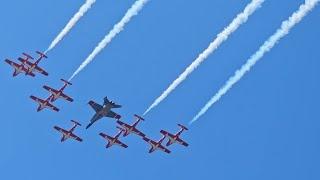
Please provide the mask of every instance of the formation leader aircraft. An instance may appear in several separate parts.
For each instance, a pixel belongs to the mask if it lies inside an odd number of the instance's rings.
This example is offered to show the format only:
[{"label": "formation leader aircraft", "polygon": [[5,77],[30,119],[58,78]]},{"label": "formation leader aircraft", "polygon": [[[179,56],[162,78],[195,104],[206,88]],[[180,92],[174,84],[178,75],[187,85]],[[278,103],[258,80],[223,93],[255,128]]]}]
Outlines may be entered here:
[{"label": "formation leader aircraft", "polygon": [[63,142],[70,138],[71,138],[80,142],[82,142],[82,139],[73,133],[73,132],[77,126],[81,126],[81,124],[76,121],[72,120],[70,121],[74,124],[73,126],[70,130],[66,130],[61,128],[57,126],[54,126],[54,130],[55,129],[61,133],[62,133],[61,143],[62,142]]},{"label": "formation leader aircraft", "polygon": [[[18,74],[27,72],[28,71],[27,67],[24,66],[26,66],[26,62],[30,60],[28,59],[32,59],[33,61],[33,57],[32,57],[29,55],[25,53],[21,53],[25,56],[24,60],[23,58],[18,58],[21,59],[22,59],[21,64],[18,64],[8,59],[5,60],[5,62],[14,68],[13,77],[17,76]],[[34,77],[36,75],[32,73],[31,73],[25,75],[29,75]]]},{"label": "formation leader aircraft", "polygon": [[166,138],[167,136],[169,140],[168,141],[166,145],[167,146],[169,146],[174,143],[177,143],[187,147],[188,145],[188,143],[187,143],[180,138],[181,133],[185,130],[189,130],[186,127],[180,124],[177,125],[181,128],[176,134],[172,134],[164,130],[161,130],[160,133],[162,133]]},{"label": "formation leader aircraft", "polygon": [[167,137],[164,136],[158,141],[157,142],[150,139],[146,137],[142,137],[144,138],[142,139],[151,145],[151,150],[150,148],[149,153],[151,153],[155,151],[156,150],[160,150],[167,153],[171,153],[171,151],[167,149],[167,148],[162,145],[163,140]]},{"label": "formation leader aircraft", "polygon": [[137,119],[135,123],[131,125],[125,123],[119,120],[116,122],[124,129],[124,133],[123,136],[126,136],[132,133],[133,133],[142,137],[146,136],[145,135],[145,134],[138,130],[136,127],[139,122],[143,120],[144,122],[144,118],[141,117],[135,114],[134,117]]},{"label": "formation leader aircraft", "polygon": [[114,118],[118,120],[122,117],[110,109],[116,108],[120,108],[123,106],[119,105],[118,105],[111,101],[109,101],[107,97],[106,98],[105,96],[103,105],[100,105],[93,101],[89,101],[89,105],[94,109],[96,113],[95,114],[90,121],[86,128],[87,129],[94,123],[103,117],[104,117]]},{"label": "formation leader aircraft", "polygon": [[38,106],[37,111],[38,112],[44,109],[44,108],[48,108],[54,111],[58,112],[59,110],[59,109],[50,103],[51,98],[53,97],[52,95],[50,96],[45,100],[39,98],[32,95],[32,96],[29,97],[40,105]]},{"label": "formation leader aircraft", "polygon": [[62,98],[68,101],[73,102],[73,99],[65,94],[63,93],[64,89],[68,86],[66,85],[72,85],[71,83],[63,79],[60,80],[64,82],[64,85],[58,90],[57,90],[45,85],[44,87],[43,85],[43,88],[50,92],[52,95],[51,102],[53,102],[59,98]]},{"label": "formation leader aircraft", "polygon": [[118,145],[124,148],[127,148],[128,146],[119,140],[119,138],[121,134],[124,130],[122,128],[118,127],[117,128],[121,130],[113,137],[110,136],[103,133],[98,134],[108,141],[108,145],[107,143],[106,148],[109,148],[114,145]]}]

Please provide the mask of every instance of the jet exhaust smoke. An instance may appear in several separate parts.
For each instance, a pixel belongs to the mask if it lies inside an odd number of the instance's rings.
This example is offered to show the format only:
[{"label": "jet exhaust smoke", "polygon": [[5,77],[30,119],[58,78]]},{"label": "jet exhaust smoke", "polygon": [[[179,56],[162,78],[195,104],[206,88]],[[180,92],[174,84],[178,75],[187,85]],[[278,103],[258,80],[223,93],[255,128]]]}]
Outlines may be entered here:
[{"label": "jet exhaust smoke", "polygon": [[235,84],[263,57],[265,53],[269,52],[277,43],[282,38],[287,35],[292,28],[303,19],[303,17],[307,15],[317,4],[320,0],[305,0],[305,3],[300,6],[298,10],[291,15],[287,20],[282,22],[281,27],[266,41],[264,43],[255,54],[253,54],[241,68],[237,70],[233,76],[229,78],[229,79],[222,88],[218,90],[218,91],[207,103],[200,111],[190,122],[189,124],[191,124],[199,119],[202,115],[206,113],[209,108],[214,104],[219,101],[221,97],[229,91],[232,87]]},{"label": "jet exhaust smoke", "polygon": [[73,74],[69,79],[70,82],[80,71],[81,71],[104,49],[113,39],[114,37],[122,31],[124,27],[131,19],[133,17],[139,13],[139,12],[144,6],[148,1],[149,0],[137,0],[126,13],[124,17],[116,24],[115,24],[113,28],[104,38],[95,48],[93,51],[85,60]]},{"label": "jet exhaust smoke", "polygon": [[70,20],[60,33],[58,35],[52,42],[48,48],[45,52],[44,54],[46,54],[56,46],[67,34],[76,24],[80,19],[91,7],[96,1],[97,0],[86,0],[86,2],[82,5],[78,11]]},{"label": "jet exhaust smoke", "polygon": [[261,5],[264,1],[265,0],[252,0],[245,8],[241,13],[237,15],[235,19],[220,33],[217,36],[210,44],[208,48],[201,53],[192,63],[192,64],[188,66],[182,74],[180,74],[178,78],[172,82],[169,86],[152,104],[144,113],[143,115],[145,115],[152,109],[162,102],[169,94],[191,74],[200,64],[206,60],[208,56],[214,52],[223,42],[227,40],[230,35],[237,30],[240,26],[241,25],[247,21],[250,15],[254,13]]}]

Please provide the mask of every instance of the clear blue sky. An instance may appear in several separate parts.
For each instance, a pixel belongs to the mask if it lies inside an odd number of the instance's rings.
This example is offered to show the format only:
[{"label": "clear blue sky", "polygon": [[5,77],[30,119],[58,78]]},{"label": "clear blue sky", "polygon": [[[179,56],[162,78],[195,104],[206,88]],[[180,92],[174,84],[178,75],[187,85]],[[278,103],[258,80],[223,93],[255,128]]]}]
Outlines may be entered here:
[{"label": "clear blue sky", "polygon": [[[38,76],[33,79],[22,76],[12,79],[12,70],[5,62],[0,65],[1,128],[0,135],[1,142],[0,155],[0,179],[50,180],[57,179],[88,179],[92,180],[109,179],[165,179],[274,180],[316,180],[320,179],[320,130],[319,112],[320,92],[319,78],[320,56],[317,43],[320,39],[320,7],[318,7],[299,24],[269,53],[218,103],[182,136],[191,145],[187,148],[177,145],[170,147],[173,153],[169,155],[159,152],[148,154],[149,146],[135,135],[122,140],[130,146],[127,150],[116,147],[107,150],[104,147],[106,143],[98,134],[102,132],[112,135],[116,133],[114,120],[103,119],[88,130],[79,127],[75,132],[85,140],[82,144],[71,140],[61,144],[59,134],[53,130],[54,124],[68,129],[71,125],[68,120],[75,119],[86,125],[94,112],[87,104],[90,99],[101,103],[104,95],[124,106],[116,112],[121,114],[126,122],[133,122],[132,115],[136,113],[141,114],[150,104],[214,38],[250,1],[216,0],[151,0],[137,17],[133,19],[119,36],[82,72],[73,81],[74,85],[65,91],[76,100],[72,104],[60,100],[55,104],[62,109],[59,113],[48,111],[36,113],[36,104],[29,99],[30,94],[46,98],[47,92],[41,88],[44,83],[56,88],[61,85],[60,78],[68,78],[102,38],[124,14],[135,0],[117,1],[98,0],[95,5],[60,44],[48,54],[49,58],[40,65],[50,72],[49,77]],[[251,16],[248,22],[242,26],[197,70],[161,104],[146,116],[146,121],[138,127],[154,140],[160,138],[159,129],[177,131],[176,123],[187,123],[219,88],[258,48],[303,1],[299,0],[267,0],[261,9]],[[0,52],[1,59],[16,58],[24,51],[32,54],[36,50],[45,50],[53,39],[83,3],[84,1],[31,0],[27,1],[10,0],[2,3],[0,14]]]}]

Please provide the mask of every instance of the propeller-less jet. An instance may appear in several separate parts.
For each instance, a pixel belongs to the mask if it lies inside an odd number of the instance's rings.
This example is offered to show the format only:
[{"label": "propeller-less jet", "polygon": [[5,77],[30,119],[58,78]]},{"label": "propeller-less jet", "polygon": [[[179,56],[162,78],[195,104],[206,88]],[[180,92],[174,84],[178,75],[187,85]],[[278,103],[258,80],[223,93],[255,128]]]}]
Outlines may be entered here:
[{"label": "propeller-less jet", "polygon": [[128,146],[119,140],[120,135],[121,135],[124,130],[125,129],[123,129],[119,127],[116,127],[121,130],[113,137],[110,136],[103,133],[98,134],[108,141],[108,145],[107,143],[106,148],[109,148],[114,145],[118,145],[124,148],[127,148]]},{"label": "propeller-less jet", "polygon": [[[24,60],[23,58],[19,58],[19,59],[21,62],[21,64],[18,64],[8,59],[5,60],[5,62],[14,68],[13,77],[14,77],[21,73],[26,73],[28,70],[26,66],[26,62],[30,60],[28,59],[30,59],[34,60],[32,59],[34,58],[29,55],[25,53],[21,53],[25,56]],[[32,73],[27,74],[25,75],[29,75],[33,77],[36,75]]]},{"label": "propeller-less jet", "polygon": [[172,134],[164,130],[161,130],[160,133],[162,133],[166,138],[167,136],[169,140],[168,141],[166,145],[167,146],[169,146],[174,143],[177,143],[187,147],[188,145],[188,143],[187,143],[180,138],[181,133],[185,130],[189,130],[186,127],[180,124],[177,125],[181,128],[176,134]]},{"label": "propeller-less jet", "polygon": [[125,123],[119,120],[116,122],[124,129],[124,133],[123,135],[124,137],[129,135],[129,134],[133,133],[142,137],[146,136],[145,135],[145,134],[138,130],[136,127],[140,121],[144,121],[144,118],[141,117],[135,114],[134,117],[137,119],[135,123],[131,125]]},{"label": "propeller-less jet", "polygon": [[42,74],[46,76],[48,76],[48,73],[44,70],[38,66],[38,65],[43,58],[47,58],[47,57],[44,53],[37,51],[36,52],[38,55],[39,53],[39,58],[33,63],[29,61],[25,61],[25,60],[21,58],[17,58],[23,63],[25,63],[27,68],[26,75],[30,75],[34,73],[32,72],[37,72]]},{"label": "propeller-less jet", "polygon": [[93,101],[89,101],[89,103],[88,104],[94,109],[96,113],[95,114],[90,121],[86,128],[87,130],[93,124],[100,119],[104,117],[114,118],[118,120],[121,118],[121,115],[118,114],[112,111],[111,109],[116,108],[120,108],[123,106],[119,105],[118,105],[111,101],[109,101],[107,97],[106,98],[105,96],[103,105],[100,105]]},{"label": "propeller-less jet", "polygon": [[150,148],[149,153],[151,153],[157,150],[160,150],[169,154],[170,152],[171,154],[171,151],[167,149],[167,148],[162,145],[163,140],[167,137],[164,136],[158,141],[157,142],[150,139],[146,137],[142,137],[144,138],[142,139],[151,145],[151,150]]},{"label": "propeller-less jet", "polygon": [[64,82],[64,85],[58,90],[57,90],[45,85],[44,87],[43,85],[43,88],[50,92],[52,95],[51,102],[53,102],[59,98],[62,98],[70,102],[73,102],[73,99],[65,94],[63,92],[65,88],[69,85],[73,85],[71,83],[63,79],[60,80]]},{"label": "propeller-less jet", "polygon": [[63,142],[70,138],[71,138],[80,142],[82,142],[82,139],[73,133],[73,132],[77,126],[81,126],[82,125],[78,122],[73,120],[70,121],[74,124],[73,126],[70,130],[66,130],[61,128],[57,126],[54,126],[54,130],[55,129],[61,133],[62,133],[61,143],[62,142]]},{"label": "propeller-less jet", "polygon": [[29,97],[40,105],[38,106],[37,111],[38,112],[44,109],[44,108],[48,108],[54,111],[58,112],[59,110],[59,109],[50,103],[50,101],[52,97],[52,95],[50,96],[45,100],[39,98],[32,95],[32,96]]}]

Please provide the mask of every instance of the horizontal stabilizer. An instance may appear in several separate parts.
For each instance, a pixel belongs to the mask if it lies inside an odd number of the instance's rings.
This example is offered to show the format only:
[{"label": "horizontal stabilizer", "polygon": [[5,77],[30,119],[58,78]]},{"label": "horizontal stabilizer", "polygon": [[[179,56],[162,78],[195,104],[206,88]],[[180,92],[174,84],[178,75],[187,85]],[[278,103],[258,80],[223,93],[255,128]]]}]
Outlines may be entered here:
[{"label": "horizontal stabilizer", "polygon": [[145,121],[143,120],[146,120],[142,117],[136,114],[133,115],[138,119],[141,120]]},{"label": "horizontal stabilizer", "polygon": [[79,126],[80,126],[82,125],[78,122],[74,120],[72,120],[70,121]]},{"label": "horizontal stabilizer", "polygon": [[32,59],[33,61],[34,58],[28,54],[26,53],[22,53],[23,55],[29,59]]},{"label": "horizontal stabilizer", "polygon": [[42,57],[47,58],[47,56],[43,53],[39,51],[36,51],[36,53],[40,55]]},{"label": "horizontal stabilizer", "polygon": [[62,79],[59,79],[65,83],[65,84],[72,85],[72,83],[66,80]]},{"label": "horizontal stabilizer", "polygon": [[185,125],[178,124],[179,127],[185,130],[187,130],[189,129],[184,126]]}]

